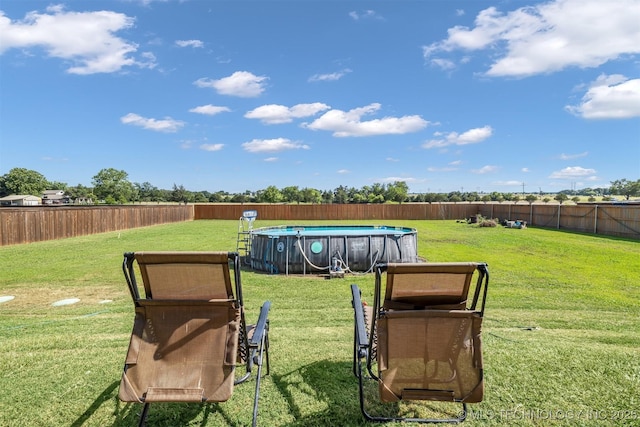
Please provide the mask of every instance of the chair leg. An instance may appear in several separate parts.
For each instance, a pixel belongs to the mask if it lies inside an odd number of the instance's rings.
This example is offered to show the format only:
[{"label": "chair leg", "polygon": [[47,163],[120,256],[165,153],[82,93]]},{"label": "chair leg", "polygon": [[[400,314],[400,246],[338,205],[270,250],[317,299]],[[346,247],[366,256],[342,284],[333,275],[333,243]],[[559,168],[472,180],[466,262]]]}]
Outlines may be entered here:
[{"label": "chair leg", "polygon": [[[260,386],[262,374],[263,356],[265,352],[266,340],[267,340],[266,336],[267,334],[265,333],[262,338],[258,353],[256,356],[256,360],[257,370],[255,392],[253,412],[252,427],[257,427],[257,422],[258,410],[259,398]],[[268,366],[268,351],[266,351],[267,364]],[[267,366],[267,370],[269,369]]]},{"label": "chair leg", "polygon": [[139,427],[141,427],[145,426],[149,408],[149,403],[144,403],[142,411],[140,417],[139,423]]}]

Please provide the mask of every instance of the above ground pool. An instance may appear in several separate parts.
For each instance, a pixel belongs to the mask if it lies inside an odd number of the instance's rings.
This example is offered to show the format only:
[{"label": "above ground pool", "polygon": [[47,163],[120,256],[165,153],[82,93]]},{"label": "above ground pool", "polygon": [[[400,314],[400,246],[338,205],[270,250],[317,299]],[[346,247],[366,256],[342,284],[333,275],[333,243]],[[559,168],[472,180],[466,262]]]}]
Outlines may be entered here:
[{"label": "above ground pool", "polygon": [[252,269],[277,274],[308,274],[354,272],[370,272],[377,262],[417,262],[417,232],[414,228],[382,226],[315,226],[283,226],[258,228],[251,231],[251,244],[250,261]]}]

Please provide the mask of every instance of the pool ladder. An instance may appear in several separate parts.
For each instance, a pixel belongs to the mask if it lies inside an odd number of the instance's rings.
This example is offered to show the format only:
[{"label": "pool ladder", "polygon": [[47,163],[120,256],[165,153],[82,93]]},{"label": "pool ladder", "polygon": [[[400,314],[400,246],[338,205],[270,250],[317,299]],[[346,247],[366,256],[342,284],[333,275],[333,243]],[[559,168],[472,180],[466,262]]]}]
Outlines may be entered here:
[{"label": "pool ladder", "polygon": [[250,264],[251,248],[251,236],[253,221],[248,219],[243,216],[240,218],[238,227],[237,242],[236,250],[245,264]]}]

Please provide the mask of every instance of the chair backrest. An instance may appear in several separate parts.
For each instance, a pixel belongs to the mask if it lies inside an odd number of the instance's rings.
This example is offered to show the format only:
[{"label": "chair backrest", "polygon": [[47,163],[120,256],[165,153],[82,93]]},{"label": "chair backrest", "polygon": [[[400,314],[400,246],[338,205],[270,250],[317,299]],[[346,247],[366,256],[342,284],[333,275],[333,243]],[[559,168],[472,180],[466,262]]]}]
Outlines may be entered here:
[{"label": "chair backrest", "polygon": [[[488,272],[486,264],[470,262],[458,263],[401,263],[379,264],[376,271],[376,291],[374,306],[375,313],[372,328],[376,332],[370,335],[370,347],[374,346],[374,336],[377,341],[377,355],[380,396],[383,401],[412,400],[428,400],[470,402],[482,401],[484,388],[481,345],[481,328],[488,283]],[[472,301],[467,302],[472,280],[476,275],[477,281]],[[370,367],[374,357],[370,351],[368,363]],[[386,285],[383,293],[383,276],[386,271]]]},{"label": "chair backrest", "polygon": [[[124,401],[145,402],[181,402],[226,401],[231,395],[233,390],[240,332],[246,329],[242,307],[239,267],[237,254],[226,252],[137,252],[125,254],[123,268],[136,308],[136,315],[118,396]],[[135,276],[136,262],[143,282],[146,298],[140,298]],[[229,265],[230,261],[234,262],[233,285]]]},{"label": "chair backrest", "polygon": [[[462,309],[466,308],[468,294],[473,275],[479,264],[469,262],[465,263],[389,263],[378,269],[379,277],[386,269],[386,287],[384,300],[382,306],[386,309],[412,309],[423,308]],[[381,278],[377,277],[379,286]]]},{"label": "chair backrest", "polygon": [[378,321],[378,346],[379,390],[381,400],[387,402],[402,400],[430,400],[468,402],[478,402],[482,400],[484,387],[482,365],[481,342],[480,338],[482,318],[478,312],[465,310],[395,310],[384,313]]},{"label": "chair backrest", "polygon": [[229,252],[137,252],[134,254],[144,284],[145,294],[148,299],[191,299],[200,300],[223,299],[234,299],[229,266]]}]

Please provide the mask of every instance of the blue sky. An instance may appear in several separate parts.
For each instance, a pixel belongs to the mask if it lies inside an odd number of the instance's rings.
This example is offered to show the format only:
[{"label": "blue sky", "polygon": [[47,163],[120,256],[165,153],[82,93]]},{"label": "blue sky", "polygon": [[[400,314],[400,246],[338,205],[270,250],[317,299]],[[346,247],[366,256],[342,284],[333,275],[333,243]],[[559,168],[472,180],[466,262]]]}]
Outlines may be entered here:
[{"label": "blue sky", "polygon": [[528,0],[268,1],[133,1],[70,1],[58,3],[24,0],[2,0],[0,6],[0,176],[16,166],[36,170],[49,180],[90,186],[92,177],[105,167],[127,171],[130,181],[171,189],[175,183],[191,190],[242,192],[271,186],[329,189],[405,181],[411,192],[483,191],[516,192],[530,192],[609,186],[614,179],[640,179],[640,2],[636,0]]}]

